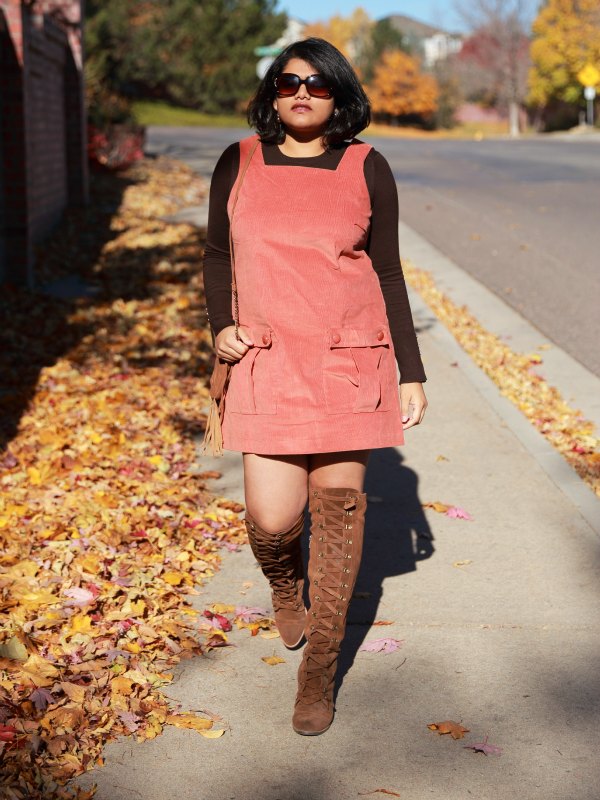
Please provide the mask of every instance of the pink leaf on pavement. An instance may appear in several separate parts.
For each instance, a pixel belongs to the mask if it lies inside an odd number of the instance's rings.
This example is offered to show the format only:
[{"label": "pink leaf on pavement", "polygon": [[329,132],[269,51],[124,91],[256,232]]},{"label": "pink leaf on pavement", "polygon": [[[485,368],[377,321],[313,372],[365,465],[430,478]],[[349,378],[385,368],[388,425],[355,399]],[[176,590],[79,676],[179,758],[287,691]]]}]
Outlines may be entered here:
[{"label": "pink leaf on pavement", "polygon": [[260,607],[252,607],[240,606],[235,609],[235,615],[240,618],[243,622],[249,623],[269,617],[269,611]]},{"label": "pink leaf on pavement", "polygon": [[393,638],[381,638],[365,642],[359,649],[360,651],[373,652],[382,652],[388,654],[397,650],[404,642],[404,640],[400,640]]},{"label": "pink leaf on pavement", "polygon": [[456,518],[468,520],[472,520],[473,518],[467,511],[460,507],[451,506],[444,514],[452,518]]},{"label": "pink leaf on pavement", "polygon": [[471,749],[476,752],[481,752],[486,755],[490,754],[495,755],[501,755],[502,751],[502,748],[498,746],[492,744],[488,744],[488,736],[486,735],[483,742],[475,743],[468,745],[464,745],[465,749]]}]

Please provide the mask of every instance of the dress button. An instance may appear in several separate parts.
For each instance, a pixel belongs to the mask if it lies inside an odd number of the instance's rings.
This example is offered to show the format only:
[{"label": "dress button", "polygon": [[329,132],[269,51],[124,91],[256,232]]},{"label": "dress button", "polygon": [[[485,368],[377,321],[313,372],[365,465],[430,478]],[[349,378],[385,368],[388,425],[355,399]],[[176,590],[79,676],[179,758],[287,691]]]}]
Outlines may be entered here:
[{"label": "dress button", "polygon": [[262,341],[265,345],[269,344],[270,338],[269,340],[269,336],[266,332],[262,337]]},{"label": "dress button", "polygon": [[341,337],[339,333],[334,333],[332,336],[332,341],[337,344],[338,343],[341,341]]},{"label": "dress button", "polygon": [[382,341],[383,340],[385,335],[383,331],[379,331],[377,335],[377,339],[380,341]]}]

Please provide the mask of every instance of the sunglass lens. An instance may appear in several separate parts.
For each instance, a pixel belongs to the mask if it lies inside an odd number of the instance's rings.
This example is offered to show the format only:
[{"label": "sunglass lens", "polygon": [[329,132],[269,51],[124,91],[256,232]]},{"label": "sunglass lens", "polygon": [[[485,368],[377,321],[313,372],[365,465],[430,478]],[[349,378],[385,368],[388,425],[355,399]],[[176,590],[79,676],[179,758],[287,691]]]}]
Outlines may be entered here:
[{"label": "sunglass lens", "polygon": [[279,94],[286,96],[295,94],[300,84],[300,80],[299,77],[293,74],[287,74],[283,73],[276,80],[276,87]]},{"label": "sunglass lens", "polygon": [[318,75],[314,75],[309,77],[307,84],[308,91],[311,95],[318,98],[328,98],[331,94],[331,90],[330,88],[322,77]]}]

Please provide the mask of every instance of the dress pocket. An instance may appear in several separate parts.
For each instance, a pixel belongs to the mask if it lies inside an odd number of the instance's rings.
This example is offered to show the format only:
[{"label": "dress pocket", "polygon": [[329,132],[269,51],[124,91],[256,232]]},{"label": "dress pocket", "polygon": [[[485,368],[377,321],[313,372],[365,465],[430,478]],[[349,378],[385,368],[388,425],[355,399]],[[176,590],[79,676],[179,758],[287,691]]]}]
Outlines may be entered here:
[{"label": "dress pocket", "polygon": [[389,328],[383,325],[372,328],[333,328],[328,331],[328,339],[323,361],[323,385],[326,409],[329,414],[388,411],[389,398],[386,392],[382,392],[382,377],[387,374],[387,364],[391,357]]},{"label": "dress pocket", "polygon": [[234,413],[251,414],[275,414],[277,410],[277,397],[278,375],[277,363],[278,355],[276,342],[271,329],[262,327],[250,327],[250,332],[254,345],[232,368],[225,401],[227,410]]}]

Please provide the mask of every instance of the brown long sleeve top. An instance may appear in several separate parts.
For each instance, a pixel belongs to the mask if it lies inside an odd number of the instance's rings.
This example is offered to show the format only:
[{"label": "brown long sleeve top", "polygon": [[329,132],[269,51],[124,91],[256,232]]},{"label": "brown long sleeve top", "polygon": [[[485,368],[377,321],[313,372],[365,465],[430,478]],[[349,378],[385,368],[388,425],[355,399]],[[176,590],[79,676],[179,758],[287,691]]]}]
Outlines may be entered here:
[{"label": "brown long sleeve top", "polygon": [[[366,249],[379,279],[402,383],[427,381],[420,354],[399,254],[398,231],[398,199],[395,181],[388,163],[380,153],[372,149],[364,161],[364,172],[372,207],[371,225]],[[229,146],[222,154],[214,170],[210,188],[207,239],[204,257],[204,279],[208,317],[215,336],[224,328],[234,324],[231,306],[231,264],[229,246],[229,219],[227,211],[227,202],[239,169],[239,143]],[[345,146],[333,148],[316,157],[291,157],[284,155],[276,144],[261,143],[265,164],[318,168],[336,170],[345,150]]]}]

